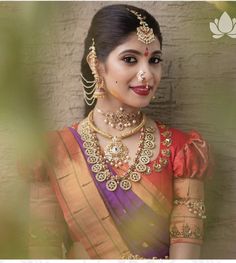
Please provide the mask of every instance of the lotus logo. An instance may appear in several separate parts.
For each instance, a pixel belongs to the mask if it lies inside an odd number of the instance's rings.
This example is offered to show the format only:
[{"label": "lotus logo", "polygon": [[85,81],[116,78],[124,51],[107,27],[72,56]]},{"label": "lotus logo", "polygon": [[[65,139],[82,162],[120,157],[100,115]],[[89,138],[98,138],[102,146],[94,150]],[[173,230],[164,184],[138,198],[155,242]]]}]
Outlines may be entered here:
[{"label": "lotus logo", "polygon": [[217,17],[214,21],[209,23],[210,29],[213,34],[213,36],[212,37],[217,39],[223,37],[225,34],[232,38],[236,38],[236,18],[231,19],[227,12],[224,12],[218,20]]}]

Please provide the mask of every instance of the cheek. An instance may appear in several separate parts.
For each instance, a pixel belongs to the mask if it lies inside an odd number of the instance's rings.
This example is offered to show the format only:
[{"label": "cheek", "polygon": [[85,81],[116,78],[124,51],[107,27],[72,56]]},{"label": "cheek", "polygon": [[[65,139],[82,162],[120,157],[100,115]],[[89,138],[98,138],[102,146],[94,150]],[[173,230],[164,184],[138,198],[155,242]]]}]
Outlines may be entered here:
[{"label": "cheek", "polygon": [[115,81],[115,86],[112,87],[109,91],[111,95],[118,99],[122,99],[123,98],[122,94],[122,90],[119,86],[119,81]]},{"label": "cheek", "polygon": [[158,71],[155,76],[156,82],[158,82],[159,83],[161,79],[162,74],[162,70],[161,66],[158,70]]},{"label": "cheek", "polygon": [[110,92],[112,96],[118,99],[119,100],[121,100],[123,98],[121,93],[120,93],[115,90],[111,90]]}]

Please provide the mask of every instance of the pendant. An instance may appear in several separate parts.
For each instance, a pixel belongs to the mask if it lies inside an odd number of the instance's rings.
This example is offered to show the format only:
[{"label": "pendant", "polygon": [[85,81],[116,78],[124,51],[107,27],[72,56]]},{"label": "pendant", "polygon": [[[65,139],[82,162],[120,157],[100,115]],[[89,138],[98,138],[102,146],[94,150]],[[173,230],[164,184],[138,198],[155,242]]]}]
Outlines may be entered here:
[{"label": "pendant", "polygon": [[142,163],[138,163],[137,165],[136,163],[136,171],[142,173],[144,173],[146,170],[146,165]]},{"label": "pendant", "polygon": [[127,147],[122,143],[121,139],[115,136],[115,137],[112,138],[112,142],[107,145],[105,149],[104,154],[105,160],[115,167],[121,166],[123,163],[128,161],[129,157],[129,152]]},{"label": "pendant", "polygon": [[107,178],[107,174],[104,172],[100,172],[96,174],[96,179],[97,181],[102,182],[106,180]]},{"label": "pendant", "polygon": [[126,179],[122,180],[121,179],[119,186],[120,184],[120,188],[126,191],[132,188],[130,187],[132,186],[130,181]]},{"label": "pendant", "polygon": [[132,172],[130,175],[130,180],[134,182],[137,182],[141,180],[141,176],[140,173],[136,172]]},{"label": "pendant", "polygon": [[107,181],[106,186],[107,190],[111,191],[115,191],[117,187],[117,182],[113,179],[111,179]]}]

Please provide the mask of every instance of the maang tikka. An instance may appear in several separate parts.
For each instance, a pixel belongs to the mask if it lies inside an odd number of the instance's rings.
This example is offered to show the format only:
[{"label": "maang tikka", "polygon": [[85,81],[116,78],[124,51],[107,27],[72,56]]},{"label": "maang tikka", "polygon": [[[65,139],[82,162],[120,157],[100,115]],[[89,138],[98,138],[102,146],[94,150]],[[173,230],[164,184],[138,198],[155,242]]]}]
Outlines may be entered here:
[{"label": "maang tikka", "polygon": [[84,98],[87,105],[91,106],[97,98],[103,98],[105,95],[104,82],[103,78],[99,76],[97,69],[98,62],[96,53],[94,37],[92,40],[92,44],[89,49],[90,50],[87,56],[87,62],[89,62],[89,65],[91,69],[94,80],[90,81],[87,80],[82,74],[81,72],[80,76],[81,76],[84,93]]},{"label": "maang tikka", "polygon": [[145,15],[144,17],[136,11],[132,10],[131,10],[128,8],[127,8],[129,12],[133,13],[137,18],[139,21],[140,26],[138,27],[137,28],[137,32],[138,40],[139,40],[145,44],[149,44],[153,42],[155,40],[155,36],[153,32],[153,29],[149,27],[149,26],[144,20],[146,19]]}]

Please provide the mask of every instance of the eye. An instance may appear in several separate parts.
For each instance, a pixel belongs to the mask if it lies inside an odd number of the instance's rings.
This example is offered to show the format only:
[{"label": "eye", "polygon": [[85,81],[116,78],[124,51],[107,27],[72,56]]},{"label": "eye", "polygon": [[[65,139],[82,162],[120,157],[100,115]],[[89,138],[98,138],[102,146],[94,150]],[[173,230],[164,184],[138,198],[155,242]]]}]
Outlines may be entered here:
[{"label": "eye", "polygon": [[158,64],[162,61],[164,60],[160,58],[162,57],[156,56],[154,58],[153,56],[150,60],[150,63],[157,64]]},{"label": "eye", "polygon": [[135,57],[129,56],[127,56],[122,59],[125,63],[132,64],[137,62],[137,59]]}]

